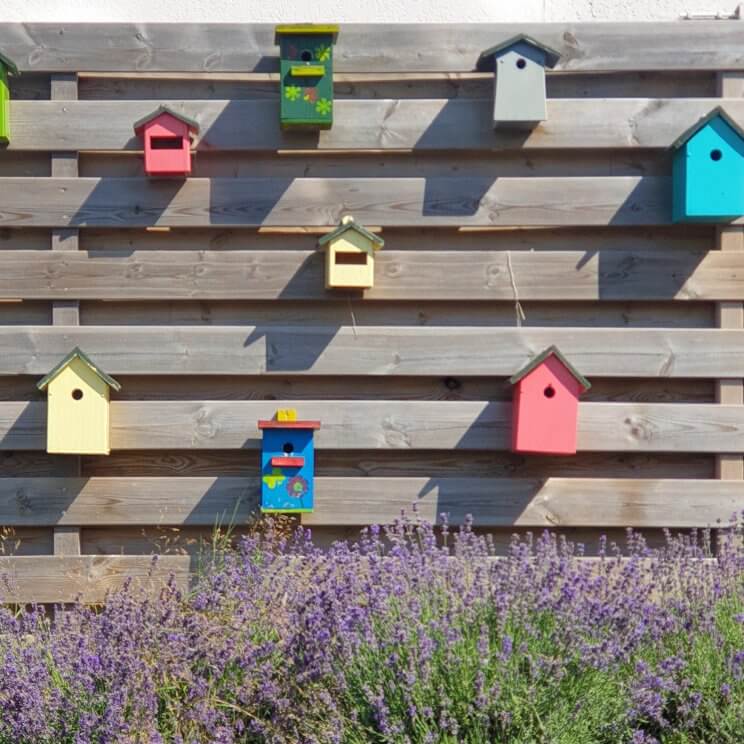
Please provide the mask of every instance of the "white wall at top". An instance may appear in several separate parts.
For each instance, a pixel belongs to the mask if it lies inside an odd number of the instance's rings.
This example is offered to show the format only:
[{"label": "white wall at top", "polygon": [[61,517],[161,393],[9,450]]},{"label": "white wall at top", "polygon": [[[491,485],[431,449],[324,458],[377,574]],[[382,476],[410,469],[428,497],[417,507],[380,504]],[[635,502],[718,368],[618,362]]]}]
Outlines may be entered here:
[{"label": "white wall at top", "polygon": [[159,22],[176,21],[199,22],[279,22],[295,21],[372,22],[430,22],[623,21],[675,20],[685,13],[731,14],[737,6],[736,0],[147,0],[3,0],[0,10],[0,21],[27,22]]}]

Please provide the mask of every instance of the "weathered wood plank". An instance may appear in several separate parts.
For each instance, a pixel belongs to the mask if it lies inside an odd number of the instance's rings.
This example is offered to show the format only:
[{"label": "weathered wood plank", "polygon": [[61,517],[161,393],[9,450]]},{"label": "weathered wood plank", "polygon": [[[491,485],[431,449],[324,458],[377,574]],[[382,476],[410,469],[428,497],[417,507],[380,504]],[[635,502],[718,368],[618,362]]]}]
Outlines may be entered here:
[{"label": "weathered wood plank", "polygon": [[547,178],[501,178],[495,177],[364,179],[221,178],[217,179],[160,180],[129,178],[52,178],[46,179],[0,178],[0,226],[49,227],[78,227],[335,226],[344,214],[351,212],[363,224],[390,226],[662,225],[671,223],[671,180],[665,177]]},{"label": "weathered wood plank", "polygon": [[[366,300],[514,300],[514,284],[521,300],[705,300],[744,299],[744,252],[657,251],[557,252],[461,251],[383,251],[377,255],[375,287],[363,293]],[[76,252],[0,251],[0,298],[42,299],[61,298],[113,300],[219,300],[250,299],[311,300],[344,299],[351,293],[327,291],[324,286],[324,254],[319,251],[166,251]]]},{"label": "weathered wood plank", "polygon": [[744,376],[744,330],[581,328],[493,328],[459,327],[265,326],[208,327],[105,326],[93,327],[0,327],[0,375],[45,375],[73,346],[81,346],[109,374],[235,375],[270,374],[444,376],[471,375],[509,376],[550,345],[555,343],[585,375],[609,377],[673,377],[708,378]]},{"label": "weathered wood plank", "polygon": [[[282,401],[282,406],[297,407],[305,418],[322,420],[323,426],[315,436],[317,449],[490,450],[510,449],[511,405],[505,402],[463,401],[335,401],[331,407],[327,401]],[[581,403],[578,427],[578,450],[589,452],[626,451],[655,452],[744,453],[744,407],[735,405],[612,403]],[[113,450],[259,450],[261,438],[256,421],[272,417],[278,405],[276,401],[113,401],[111,411],[111,444]],[[0,450],[36,450],[45,448],[46,404],[36,403],[0,403]]]},{"label": "weathered wood plank", "polygon": [[[320,477],[316,479],[316,511],[303,517],[303,524],[352,526],[392,521],[416,504],[420,516],[433,522],[445,511],[454,523],[462,523],[470,513],[481,527],[516,525],[520,526],[695,527],[725,523],[744,506],[744,481],[571,478],[544,478],[530,479],[401,477],[397,478],[338,478]],[[257,478],[223,477],[145,478],[105,478],[0,479],[0,513],[3,523],[14,526],[39,525],[114,526],[239,524],[256,517],[259,499],[259,484]]]},{"label": "weathered wood plank", "polygon": [[[451,99],[340,100],[335,104],[334,128],[321,132],[284,132],[277,126],[279,102],[262,100],[231,101],[193,100],[169,101],[168,105],[199,121],[200,131],[196,147],[198,151],[349,150],[414,150],[589,149],[668,148],[682,133],[712,109],[711,98],[665,99],[621,98],[613,99],[549,99],[547,122],[530,131],[513,132],[493,128],[491,100]],[[153,111],[153,101],[13,101],[11,107],[13,137],[9,146],[11,150],[142,150],[142,144],[132,131],[132,123]],[[721,102],[733,119],[744,123],[744,100],[733,98]]]},{"label": "weathered wood plank", "polygon": [[173,575],[178,586],[184,589],[189,585],[192,560],[189,556],[169,556],[159,556],[156,560],[148,556],[38,556],[0,557],[0,575],[8,581],[0,581],[0,602],[29,603],[69,603],[78,600],[87,603],[102,603],[108,592],[120,589],[129,578],[134,586],[153,593]]},{"label": "weathered wood plank", "polygon": [[[519,33],[528,33],[562,53],[557,70],[742,69],[744,62],[739,51],[744,41],[744,31],[737,22],[702,21],[694,23],[645,23],[411,24],[343,24],[333,55],[337,72],[468,71],[475,69],[480,52]],[[6,23],[0,29],[0,46],[23,70],[75,72],[90,71],[236,71],[278,71],[278,63],[273,24],[232,24],[134,23],[102,24]]]}]

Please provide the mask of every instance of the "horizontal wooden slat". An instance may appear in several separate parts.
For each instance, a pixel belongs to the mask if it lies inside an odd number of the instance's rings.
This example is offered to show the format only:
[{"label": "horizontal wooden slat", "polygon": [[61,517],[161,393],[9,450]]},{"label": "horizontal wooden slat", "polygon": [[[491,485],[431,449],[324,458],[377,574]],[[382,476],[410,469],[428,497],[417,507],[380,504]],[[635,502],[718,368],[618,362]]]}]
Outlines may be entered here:
[{"label": "horizontal wooden slat", "polygon": [[[331,407],[326,401],[283,401],[280,406],[298,408],[303,418],[322,420],[322,428],[314,435],[318,449],[501,450],[510,448],[511,424],[511,404],[502,402],[438,401],[335,401]],[[606,403],[584,403],[580,404],[578,449],[589,452],[622,451],[662,452],[744,452],[744,408],[733,405]],[[113,401],[111,409],[111,443],[113,450],[195,450],[260,449],[261,439],[257,421],[272,417],[278,405],[276,401],[169,401],[153,402]],[[45,448],[46,403],[0,403],[0,450],[37,450]]]},{"label": "horizontal wooden slat", "polygon": [[[513,300],[516,285],[520,300],[744,300],[744,256],[735,252],[661,251],[554,252],[430,251],[405,251],[385,250],[377,255],[375,286],[364,293],[365,300]],[[244,299],[317,300],[347,297],[348,293],[324,289],[324,253],[301,251],[168,251],[92,252],[0,251],[0,298],[136,300],[173,299],[221,300]]]},{"label": "horizontal wooden slat", "polygon": [[262,178],[179,179],[98,178],[0,178],[0,226],[49,227],[103,227],[334,226],[344,214],[350,212],[362,223],[387,226],[665,225],[671,222],[671,180],[666,177],[546,178],[500,178],[472,177],[320,179]]},{"label": "horizontal wooden slat", "polygon": [[[335,105],[333,128],[322,132],[284,132],[279,126],[279,102],[263,100],[223,101],[172,101],[167,104],[201,123],[196,149],[204,152],[223,151],[379,149],[454,150],[534,149],[667,148],[695,122],[720,102],[734,119],[744,123],[744,103],[739,99],[644,99],[622,98],[614,99],[550,99],[547,122],[531,131],[493,130],[493,101],[473,99],[420,100],[416,99],[376,100],[339,100]],[[14,101],[11,106],[12,136],[11,150],[142,150],[142,141],[134,136],[132,123],[153,111],[153,101]]]},{"label": "horizontal wooden slat", "polygon": [[173,575],[178,586],[183,589],[188,588],[193,559],[186,555],[158,556],[156,563],[150,556],[58,556],[0,557],[0,576],[7,580],[0,581],[0,601],[20,603],[70,603],[79,599],[86,603],[100,603],[105,599],[107,592],[120,589],[129,578],[134,587],[153,593]]},{"label": "horizontal wooden slat", "polygon": [[[316,510],[302,517],[303,525],[359,525],[390,522],[416,504],[419,516],[434,522],[444,511],[454,523],[461,523],[471,513],[479,526],[558,526],[657,527],[684,528],[725,523],[744,507],[744,481],[573,478],[521,479],[502,478],[338,478],[316,477]],[[0,519],[4,524],[16,526],[56,524],[82,526],[130,525],[191,525],[240,524],[257,516],[259,485],[257,478],[225,477],[139,478],[101,478],[0,478]]]},{"label": "horizontal wooden slat", "polygon": [[45,375],[76,345],[85,350],[108,374],[203,374],[226,375],[276,374],[440,376],[473,375],[510,376],[550,345],[555,343],[587,377],[744,377],[744,331],[712,329],[529,328],[308,326],[266,326],[208,327],[103,326],[97,327],[0,327],[0,375],[24,374]]},{"label": "horizontal wooden slat", "polygon": [[[744,63],[740,52],[744,39],[744,31],[737,22],[701,21],[694,23],[669,22],[665,23],[499,24],[343,24],[334,53],[335,69],[340,72],[370,71],[473,71],[481,52],[519,33],[528,33],[562,54],[557,70],[743,69]],[[164,23],[78,24],[7,23],[0,27],[0,48],[24,70],[67,72],[96,71],[277,71],[278,64],[273,24],[198,24]]]}]

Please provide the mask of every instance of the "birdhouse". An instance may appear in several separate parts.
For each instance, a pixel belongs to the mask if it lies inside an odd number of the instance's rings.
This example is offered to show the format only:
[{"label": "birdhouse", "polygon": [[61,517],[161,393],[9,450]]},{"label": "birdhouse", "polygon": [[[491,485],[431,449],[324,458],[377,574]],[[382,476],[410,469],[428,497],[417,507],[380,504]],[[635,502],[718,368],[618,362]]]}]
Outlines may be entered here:
[{"label": "birdhouse", "polygon": [[482,70],[493,70],[495,75],[494,110],[494,127],[530,128],[547,119],[545,69],[555,67],[561,54],[525,35],[518,35],[483,52],[479,60],[478,67]]},{"label": "birdhouse", "polygon": [[510,379],[510,383],[514,386],[512,432],[512,451],[520,453],[534,453],[560,455],[576,454],[578,403],[580,394],[590,388],[590,383],[576,371],[555,346],[551,346]]},{"label": "birdhouse", "polygon": [[339,29],[337,25],[300,24],[296,25],[280,25],[276,27],[275,43],[280,46],[280,120],[282,129],[330,129],[333,121],[333,49]]},{"label": "birdhouse", "polygon": [[47,419],[47,452],[67,454],[110,454],[109,416],[109,389],[120,391],[120,384],[104,372],[77,347],[61,361],[37,386],[41,390],[48,388]]},{"label": "birdhouse", "polygon": [[374,287],[374,269],[375,251],[384,247],[384,240],[355,222],[353,216],[345,216],[340,224],[336,229],[320,238],[318,245],[326,250],[325,288],[363,289]]},{"label": "birdhouse", "polygon": [[148,176],[173,177],[185,177],[191,175],[191,137],[200,130],[197,122],[165,106],[161,106],[153,112],[134,123],[134,133],[143,140],[145,171]]},{"label": "birdhouse", "polygon": [[674,222],[695,221],[726,221],[744,215],[744,130],[726,114],[722,108],[717,107],[681,135],[673,144],[672,182],[673,186],[673,218]]},{"label": "birdhouse", "polygon": [[261,460],[261,512],[313,512],[314,492],[314,453],[313,432],[321,427],[319,421],[297,420],[295,409],[280,409],[273,420],[260,420],[257,427],[263,432]]},{"label": "birdhouse", "polygon": [[13,62],[0,52],[0,144],[8,144],[10,137],[10,106],[9,75],[18,75],[18,70]]}]

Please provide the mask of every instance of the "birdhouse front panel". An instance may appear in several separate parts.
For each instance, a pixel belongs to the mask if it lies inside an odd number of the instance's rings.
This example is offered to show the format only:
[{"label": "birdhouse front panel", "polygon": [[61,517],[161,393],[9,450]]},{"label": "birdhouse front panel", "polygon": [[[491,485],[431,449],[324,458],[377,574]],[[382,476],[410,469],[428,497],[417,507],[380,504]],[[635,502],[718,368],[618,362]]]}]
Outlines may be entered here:
[{"label": "birdhouse front panel", "polygon": [[[314,505],[314,455],[313,428],[303,427],[303,422],[259,422],[263,432],[261,460],[261,512],[312,512]],[[304,422],[314,426],[315,422]]]},{"label": "birdhouse front panel", "polygon": [[495,59],[495,81],[494,126],[521,127],[531,127],[547,119],[545,68],[545,53],[523,41],[517,43]]},{"label": "birdhouse front panel", "polygon": [[191,140],[189,126],[185,122],[165,112],[143,125],[145,171],[148,176],[183,177],[190,175],[192,169],[191,156]]},{"label": "birdhouse front panel", "polygon": [[109,424],[109,385],[79,358],[74,358],[48,383],[47,422],[47,451],[51,453],[74,454],[101,454],[106,455],[110,453]]},{"label": "birdhouse front panel", "polygon": [[361,289],[374,287],[374,246],[370,240],[363,235],[353,230],[348,230],[337,238],[330,240],[327,246],[326,259],[326,288],[354,288]]},{"label": "birdhouse front panel", "polygon": [[0,58],[0,144],[8,144],[10,137],[10,108],[9,69]]},{"label": "birdhouse front panel", "polygon": [[513,408],[512,451],[520,453],[535,453],[559,455],[576,454],[578,407],[579,395],[585,388],[557,356],[551,354],[514,384]]},{"label": "birdhouse front panel", "polygon": [[280,119],[282,128],[329,129],[333,122],[333,47],[337,30],[335,26],[309,26],[277,26],[276,34],[280,49]]},{"label": "birdhouse front panel", "polygon": [[744,215],[744,139],[722,116],[715,116],[675,150],[673,158],[673,221],[704,221],[729,220]]}]

